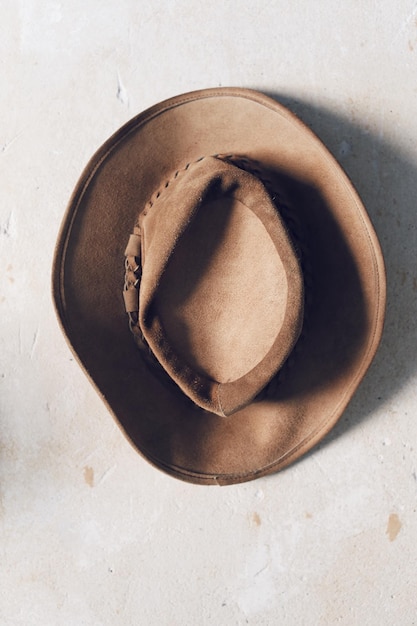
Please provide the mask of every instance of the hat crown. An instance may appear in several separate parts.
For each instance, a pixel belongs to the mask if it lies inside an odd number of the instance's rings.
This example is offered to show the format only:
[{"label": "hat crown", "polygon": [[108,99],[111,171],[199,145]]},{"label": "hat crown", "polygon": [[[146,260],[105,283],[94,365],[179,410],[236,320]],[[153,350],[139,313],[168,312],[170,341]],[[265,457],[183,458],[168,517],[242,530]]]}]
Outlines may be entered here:
[{"label": "hat crown", "polygon": [[197,405],[219,415],[228,415],[250,402],[264,387],[283,365],[299,336],[303,317],[303,284],[300,266],[289,236],[278,210],[261,181],[250,173],[218,157],[205,157],[177,171],[150,200],[139,216],[136,235],[141,241],[141,275],[139,292],[137,324],[152,353],[168,374]]}]

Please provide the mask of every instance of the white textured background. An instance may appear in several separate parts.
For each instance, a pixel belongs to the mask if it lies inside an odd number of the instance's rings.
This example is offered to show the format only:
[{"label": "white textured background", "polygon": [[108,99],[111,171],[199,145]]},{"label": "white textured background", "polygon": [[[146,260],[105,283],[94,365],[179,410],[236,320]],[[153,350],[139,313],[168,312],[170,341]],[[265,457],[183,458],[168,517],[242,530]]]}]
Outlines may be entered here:
[{"label": "white textured background", "polygon": [[[6,626],[191,626],[290,625],[408,626],[417,623],[417,252],[417,3],[413,0],[315,1],[163,0],[0,0],[0,492],[0,624]],[[133,115],[164,98],[194,89],[220,85],[247,86],[265,91],[289,106],[322,138],[353,179],[374,222],[384,250],[388,276],[388,304],[386,328],[379,355],[351,405],[331,435],[314,452],[284,472],[239,486],[212,488],[184,484],[153,469],[130,447],[73,359],[56,322],[50,295],[50,273],[54,244],[68,198],[85,163],[104,140]]]}]

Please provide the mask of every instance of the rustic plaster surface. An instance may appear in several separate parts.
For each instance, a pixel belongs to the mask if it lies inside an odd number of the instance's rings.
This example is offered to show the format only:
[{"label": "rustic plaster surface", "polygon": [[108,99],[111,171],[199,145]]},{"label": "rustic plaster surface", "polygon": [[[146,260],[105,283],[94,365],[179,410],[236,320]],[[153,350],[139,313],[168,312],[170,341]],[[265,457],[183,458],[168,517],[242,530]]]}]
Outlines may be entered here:
[{"label": "rustic plaster surface", "polygon": [[[290,625],[409,626],[417,623],[417,199],[417,5],[415,0],[285,2],[214,0],[210,2],[111,0],[2,0],[0,27],[0,437],[1,518],[0,523],[0,624],[7,626],[101,626]],[[64,209],[81,170],[96,148],[121,124],[151,104],[184,91],[218,85],[246,86],[261,89],[283,101],[319,134],[352,177],[374,221],[385,254],[388,277],[388,311],[383,343],[372,368],[338,426],[317,450],[283,473],[229,488],[209,488],[181,483],[154,470],[132,450],[74,360],[57,324],[50,297],[50,271],[54,245]]]}]

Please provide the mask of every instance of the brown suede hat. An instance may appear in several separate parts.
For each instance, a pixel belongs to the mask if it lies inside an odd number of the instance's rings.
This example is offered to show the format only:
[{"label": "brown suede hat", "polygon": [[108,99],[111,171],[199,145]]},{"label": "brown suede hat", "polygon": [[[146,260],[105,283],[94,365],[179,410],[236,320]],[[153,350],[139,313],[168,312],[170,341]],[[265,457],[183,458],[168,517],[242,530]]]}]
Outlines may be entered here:
[{"label": "brown suede hat", "polygon": [[381,250],[367,213],[346,175],[315,135],[289,111],[265,95],[247,89],[221,88],[188,93],[154,106],[127,123],[102,146],[88,164],[71,198],[58,240],[53,273],[53,292],[59,319],[75,355],[132,443],[152,464],[178,478],[200,484],[229,484],[247,481],[283,468],[313,447],[336,423],[369,367],[381,337],[385,306],[385,274]]}]

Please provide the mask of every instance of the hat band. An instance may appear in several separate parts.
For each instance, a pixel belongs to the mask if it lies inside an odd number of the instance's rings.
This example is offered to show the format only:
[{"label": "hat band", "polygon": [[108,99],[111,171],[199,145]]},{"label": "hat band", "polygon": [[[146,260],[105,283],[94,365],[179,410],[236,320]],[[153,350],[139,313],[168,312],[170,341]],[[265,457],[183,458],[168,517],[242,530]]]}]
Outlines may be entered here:
[{"label": "hat band", "polygon": [[[294,253],[295,247],[297,257],[301,257],[301,247],[298,241],[296,224],[297,222],[296,216],[291,213],[278,192],[272,189],[272,182],[268,180],[258,163],[243,156],[227,155],[217,155],[214,157],[207,157],[212,161],[216,160],[225,163],[220,172],[226,167],[226,179],[230,179],[230,165],[233,171],[236,168],[250,174],[263,183],[262,188],[266,188],[268,192],[268,200],[261,194],[259,198],[254,198],[252,189],[250,195],[253,199],[249,202],[248,209],[251,202],[254,207],[253,209],[262,221],[266,220],[264,225],[272,238],[281,237],[281,246],[284,245],[284,250],[289,250],[287,244],[282,244],[282,236],[287,237],[288,244],[288,229],[291,233],[291,240],[293,244],[293,253],[285,252],[286,255]],[[160,359],[155,355],[143,333],[140,322],[140,306],[139,301],[142,273],[141,228],[137,223],[130,237],[125,252],[125,276],[124,295],[125,307],[129,317],[129,324],[137,344],[146,358],[147,362],[157,366],[157,370],[161,372],[168,369],[161,364]],[[299,329],[298,331],[292,330],[285,331],[289,334],[289,339],[284,339],[283,347],[275,348],[275,352],[279,355],[275,357],[279,362],[277,369],[273,370],[260,387],[255,389],[257,395],[265,386],[283,365],[292,349],[294,344],[298,337],[300,330],[300,324],[296,320],[298,315],[295,311],[299,308],[299,296],[293,296],[297,291],[298,278],[294,278],[294,263],[287,259],[289,275],[293,277],[291,286],[289,287],[292,291],[293,305],[290,309],[290,313],[285,315],[292,317],[293,321]],[[153,194],[141,214],[140,219],[144,220],[148,210],[152,209],[157,200],[159,201],[158,206],[163,198],[167,188],[178,178],[180,174],[189,170],[191,166],[195,166],[205,159],[201,157],[193,163],[188,163],[183,169],[177,170],[170,180],[160,189]],[[193,385],[198,384],[203,394],[212,393],[207,391],[209,387],[205,386],[204,378],[200,380],[201,377],[183,363],[182,367],[186,377],[194,379]],[[231,387],[233,383],[219,384],[221,383],[213,383],[219,385],[218,390],[214,393],[219,399],[219,407],[212,406],[213,400],[210,399],[209,410],[217,412],[221,415],[225,414],[223,406],[220,403],[220,388]],[[277,226],[270,226],[278,219],[277,215],[282,215],[285,214],[285,229],[286,235],[274,235],[272,234]],[[170,359],[175,359],[174,364],[174,369],[178,371],[178,360],[175,352],[172,352],[171,348],[165,341],[164,348]],[[266,211],[276,216],[273,220],[269,214],[269,217],[262,217],[262,212]],[[257,206],[265,203],[266,207],[269,201],[271,209],[261,209]],[[235,409],[226,408],[227,414],[240,407],[237,405]],[[171,376],[164,374],[163,379],[173,380]],[[269,357],[269,364],[267,368],[271,369],[273,361]],[[197,167],[197,171],[201,174],[203,164]],[[239,175],[238,178],[241,182],[247,174],[243,176]],[[288,348],[285,348],[285,341],[289,341]],[[283,225],[279,219],[277,223],[281,224],[280,229]],[[197,404],[200,404],[200,398],[197,398]],[[248,401],[253,400],[253,394],[249,399]],[[223,392],[222,396],[226,396],[226,392]],[[202,406],[206,408],[204,403],[204,399]],[[216,179],[220,174],[216,174]],[[196,401],[192,396],[189,397]],[[183,197],[180,197],[181,202]],[[244,192],[244,189],[240,194]]]}]

